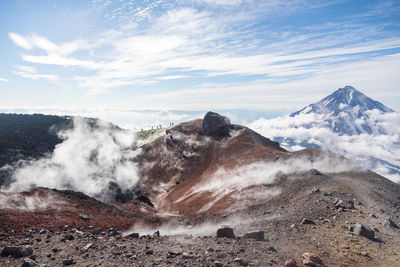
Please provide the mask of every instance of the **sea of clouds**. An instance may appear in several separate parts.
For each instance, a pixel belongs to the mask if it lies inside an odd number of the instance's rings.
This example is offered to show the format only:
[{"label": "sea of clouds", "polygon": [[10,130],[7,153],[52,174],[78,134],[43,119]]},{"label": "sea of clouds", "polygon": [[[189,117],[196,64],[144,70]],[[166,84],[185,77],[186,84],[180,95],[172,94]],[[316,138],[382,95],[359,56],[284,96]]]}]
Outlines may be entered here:
[{"label": "sea of clouds", "polygon": [[327,123],[330,114],[323,115],[314,113],[307,114],[301,113],[293,117],[288,115],[271,119],[260,118],[248,124],[248,127],[265,136],[271,139],[279,140],[282,146],[291,151],[299,150],[310,146],[319,147],[333,151],[353,160],[395,182],[400,183],[400,114],[396,112],[386,113],[382,113],[376,110],[367,111],[368,116],[353,122],[360,125],[369,125],[373,130],[371,134],[365,133],[357,135],[341,135],[332,131]]}]

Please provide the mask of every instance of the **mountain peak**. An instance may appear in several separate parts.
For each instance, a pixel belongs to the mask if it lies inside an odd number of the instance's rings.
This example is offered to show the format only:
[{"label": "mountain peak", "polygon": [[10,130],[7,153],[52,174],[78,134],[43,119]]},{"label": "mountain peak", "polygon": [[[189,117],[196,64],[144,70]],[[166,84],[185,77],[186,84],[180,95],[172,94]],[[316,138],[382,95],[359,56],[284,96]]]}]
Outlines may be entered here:
[{"label": "mountain peak", "polygon": [[325,120],[327,121],[332,129],[340,134],[359,134],[363,132],[371,133],[373,131],[371,125],[358,125],[355,120],[366,120],[369,118],[368,111],[377,110],[383,113],[394,112],[393,110],[370,98],[351,86],[348,85],[338,89],[334,92],[318,102],[311,104],[296,112],[291,114],[292,117],[301,114],[321,114],[326,116]]}]

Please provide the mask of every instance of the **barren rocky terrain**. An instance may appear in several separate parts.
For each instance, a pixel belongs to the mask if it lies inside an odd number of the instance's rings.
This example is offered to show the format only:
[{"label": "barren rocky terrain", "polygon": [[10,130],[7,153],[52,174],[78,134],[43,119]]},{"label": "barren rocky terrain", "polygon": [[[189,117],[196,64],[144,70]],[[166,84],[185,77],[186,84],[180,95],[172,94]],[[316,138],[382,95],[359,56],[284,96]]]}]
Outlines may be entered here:
[{"label": "barren rocky terrain", "polygon": [[141,151],[136,160],[140,175],[139,185],[140,192],[127,201],[105,203],[78,192],[38,188],[24,193],[1,193],[0,232],[1,266],[231,266],[397,266],[400,259],[400,186],[373,172],[364,169],[349,160],[331,152],[316,149],[288,152],[275,143],[245,127],[231,124],[228,119],[215,114],[209,114],[204,119],[184,123],[167,130],[166,134],[140,147]]}]

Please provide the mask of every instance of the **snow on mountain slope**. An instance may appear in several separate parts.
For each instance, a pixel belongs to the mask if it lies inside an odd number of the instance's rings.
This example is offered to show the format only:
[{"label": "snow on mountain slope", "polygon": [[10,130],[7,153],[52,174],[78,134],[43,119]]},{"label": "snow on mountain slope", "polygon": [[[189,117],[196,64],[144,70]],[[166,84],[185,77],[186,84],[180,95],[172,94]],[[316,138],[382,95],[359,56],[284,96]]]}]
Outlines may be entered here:
[{"label": "snow on mountain slope", "polygon": [[287,116],[267,120],[262,118],[250,123],[249,127],[265,136],[273,139],[289,150],[295,150],[312,147],[319,147],[331,150],[357,161],[366,167],[396,182],[400,182],[400,114],[378,102],[373,100],[350,86],[346,86],[337,90],[332,94],[321,100]]},{"label": "snow on mountain slope", "polygon": [[331,130],[339,134],[345,134],[349,135],[365,133],[372,134],[380,134],[385,129],[377,127],[374,123],[374,114],[371,114],[372,111],[383,113],[394,112],[393,110],[374,100],[366,96],[362,93],[351,86],[347,86],[338,90],[316,103],[308,105],[299,111],[293,113],[289,116],[294,117],[300,114],[310,114],[312,113],[324,115],[324,120]]}]

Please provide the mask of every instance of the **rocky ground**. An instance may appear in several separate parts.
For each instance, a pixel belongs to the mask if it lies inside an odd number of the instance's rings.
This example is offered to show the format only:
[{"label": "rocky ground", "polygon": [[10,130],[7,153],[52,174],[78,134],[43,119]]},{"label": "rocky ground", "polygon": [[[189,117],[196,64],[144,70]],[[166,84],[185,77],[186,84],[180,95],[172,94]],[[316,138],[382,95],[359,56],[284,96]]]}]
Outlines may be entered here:
[{"label": "rocky ground", "polygon": [[211,122],[206,128],[201,120],[184,123],[167,131],[166,135],[142,146],[142,152],[137,160],[141,175],[140,185],[142,194],[123,203],[104,203],[78,192],[53,190],[41,188],[21,193],[0,193],[0,266],[244,266],[399,266],[400,254],[400,186],[377,174],[359,167],[348,160],[333,153],[315,149],[309,149],[291,153],[283,149],[276,143],[244,127],[230,124],[227,119],[211,113]]},{"label": "rocky ground", "polygon": [[[176,217],[166,220],[158,226],[149,227],[139,226],[130,230],[101,228],[89,226],[58,226],[48,230],[34,227],[24,232],[10,230],[0,233],[0,245],[3,249],[0,266],[42,266],[65,266],[70,264],[76,266],[282,266],[398,266],[400,241],[399,216],[399,200],[383,182],[377,187],[370,183],[382,178],[371,172],[362,172],[363,181],[357,181],[358,186],[352,185],[362,173],[310,174],[308,178],[301,180],[302,185],[296,182],[288,184],[286,197],[275,198],[266,203],[253,206],[249,209],[236,211],[222,216],[209,214],[202,224],[192,225],[199,218],[191,217]],[[5,247],[29,246],[33,250],[22,258],[4,254]],[[217,237],[217,230],[227,224],[232,227],[232,234],[227,230],[219,233],[222,237]],[[357,231],[357,223],[366,229]],[[90,218],[89,222],[95,223],[96,218]],[[31,265],[20,265],[29,260]],[[368,196],[362,194],[366,190],[370,192]],[[139,237],[134,234],[130,235],[132,231],[137,232]]]}]

